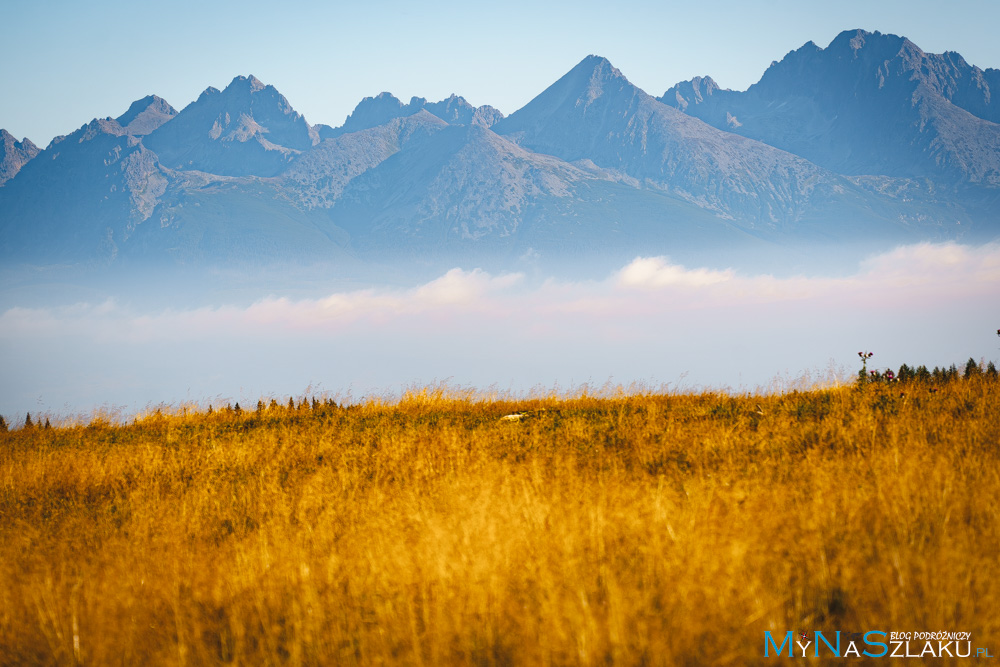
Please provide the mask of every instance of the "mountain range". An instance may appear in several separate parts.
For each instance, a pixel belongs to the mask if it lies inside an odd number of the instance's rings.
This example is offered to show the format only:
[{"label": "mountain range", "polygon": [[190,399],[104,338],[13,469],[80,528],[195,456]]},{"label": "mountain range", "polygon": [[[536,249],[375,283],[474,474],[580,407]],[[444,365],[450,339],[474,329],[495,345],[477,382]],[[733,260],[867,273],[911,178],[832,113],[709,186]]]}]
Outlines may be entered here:
[{"label": "mountain range", "polygon": [[708,76],[675,84],[658,98],[636,87],[605,58],[590,56],[507,118],[492,106],[475,107],[457,95],[435,103],[416,97],[405,103],[388,93],[364,99],[340,127],[309,124],[274,87],[240,75],[222,90],[210,87],[179,112],[155,94],[134,102],[123,115],[93,120],[41,149],[0,129],[0,258],[7,265],[258,266],[289,261],[347,266],[403,260],[489,261],[508,266],[540,257],[627,256],[841,244],[875,246],[929,240],[989,241],[1000,237],[1000,71],[972,66],[956,53],[928,54],[903,37],[859,30],[840,33],[826,49],[810,42],[771,65],[747,91],[723,90]]}]

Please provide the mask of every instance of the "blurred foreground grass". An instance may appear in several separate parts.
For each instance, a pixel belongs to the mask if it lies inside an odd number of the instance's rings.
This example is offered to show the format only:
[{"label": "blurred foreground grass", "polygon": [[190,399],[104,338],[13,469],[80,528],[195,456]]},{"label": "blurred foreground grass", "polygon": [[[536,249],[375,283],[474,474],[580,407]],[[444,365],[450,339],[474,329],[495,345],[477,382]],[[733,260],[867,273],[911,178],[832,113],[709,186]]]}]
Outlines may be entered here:
[{"label": "blurred foreground grass", "polygon": [[[406,664],[423,665],[764,664],[764,632],[836,630],[968,631],[979,644],[1000,649],[1000,381],[981,377],[936,384],[883,384],[740,398],[721,394],[547,397],[515,401],[428,390],[391,403],[369,402],[345,408],[324,404],[149,416],[130,423],[0,432],[0,660],[4,664]],[[520,410],[521,420],[500,418]]]}]

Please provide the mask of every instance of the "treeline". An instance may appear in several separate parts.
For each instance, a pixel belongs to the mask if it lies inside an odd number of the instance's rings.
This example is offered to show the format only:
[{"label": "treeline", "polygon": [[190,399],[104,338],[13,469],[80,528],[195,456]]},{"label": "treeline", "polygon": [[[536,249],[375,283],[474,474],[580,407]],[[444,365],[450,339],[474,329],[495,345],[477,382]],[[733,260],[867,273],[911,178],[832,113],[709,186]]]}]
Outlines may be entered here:
[{"label": "treeline", "polygon": [[[331,413],[342,407],[331,398],[319,399],[315,397],[302,398],[297,405],[294,399],[290,396],[287,403],[278,403],[273,397],[268,404],[260,399],[254,409],[246,409],[240,406],[239,402],[226,404],[218,407],[209,404],[205,413],[191,413],[185,408],[180,416],[200,414],[215,418],[236,417],[252,420],[256,418],[261,421],[266,419],[285,418],[295,415],[311,414],[315,415]],[[20,428],[29,430],[34,429],[52,429],[50,421],[46,416],[43,424],[40,419],[34,419],[29,412]],[[178,416],[164,414],[160,408],[156,411],[143,417],[132,420],[133,425]],[[0,432],[5,432],[18,426],[8,424],[4,418],[0,415]],[[108,423],[105,418],[97,418],[91,421],[91,426]]]},{"label": "treeline", "polygon": [[[45,418],[44,424],[33,420],[29,411],[26,415],[22,428],[29,429],[35,428],[52,429],[49,418]],[[9,427],[5,419],[0,414],[0,432],[4,432],[8,431]]]},{"label": "treeline", "polygon": [[[998,371],[993,361],[984,364],[970,357],[961,371],[955,363],[946,368],[935,366],[932,371],[924,365],[913,367],[903,363],[896,372],[890,369],[883,371],[874,370],[868,371],[865,363],[857,375],[859,384],[878,382],[898,382],[909,383],[913,382],[928,383],[942,383],[983,377],[994,379],[998,377]],[[859,353],[864,363],[870,357],[872,353]]]},{"label": "treeline", "polygon": [[[320,400],[315,397],[310,399],[302,398],[297,406],[293,397],[289,397],[287,404],[281,405],[273,397],[267,405],[263,400],[259,400],[253,412],[258,415],[280,413],[316,411],[333,410],[339,407],[336,402],[328,398]],[[234,405],[228,404],[220,410],[238,415],[246,412],[237,401]],[[210,403],[207,410],[208,415],[215,411]]]}]

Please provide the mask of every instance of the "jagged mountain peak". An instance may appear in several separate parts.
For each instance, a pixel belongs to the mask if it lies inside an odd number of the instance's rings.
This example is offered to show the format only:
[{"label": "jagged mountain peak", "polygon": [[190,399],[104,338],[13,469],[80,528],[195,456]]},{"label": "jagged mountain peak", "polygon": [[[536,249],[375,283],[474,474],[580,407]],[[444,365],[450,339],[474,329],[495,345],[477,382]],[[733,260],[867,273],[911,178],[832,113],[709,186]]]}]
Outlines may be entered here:
[{"label": "jagged mountain peak", "polygon": [[824,104],[830,104],[850,90],[852,96],[867,97],[871,88],[891,90],[907,96],[922,82],[941,92],[956,87],[955,81],[979,69],[970,67],[958,54],[928,54],[907,38],[898,35],[854,29],[840,32],[825,49],[810,42],[788,53],[779,61],[774,61],[763,74],[760,80],[746,91],[749,95],[766,98],[786,96],[794,90],[807,91],[824,98]]},{"label": "jagged mountain peak", "polygon": [[[613,106],[621,110],[631,108],[635,105],[655,102],[654,98],[635,86],[603,56],[589,55],[562,77],[520,109],[498,123],[495,127],[500,134],[509,134],[518,137],[525,133],[537,135],[542,127],[549,127],[553,132],[553,136],[560,135],[559,144],[566,144],[572,141],[573,130],[567,127],[560,129],[559,125],[568,118],[587,114],[591,106],[600,99],[602,110]],[[589,137],[578,137],[578,143],[582,144],[590,141]]]},{"label": "jagged mountain peak", "polygon": [[383,92],[375,96],[364,98],[347,118],[343,126],[324,133],[324,138],[330,138],[379,126],[398,118],[402,118],[414,115],[421,111],[426,111],[450,124],[457,125],[475,125],[490,127],[503,118],[503,114],[490,105],[475,107],[462,97],[453,93],[447,98],[438,102],[430,103],[423,97],[413,96],[407,104],[388,92]]},{"label": "jagged mountain peak", "polygon": [[222,91],[210,87],[172,119],[151,133],[145,140],[146,145],[159,155],[165,166],[177,169],[192,169],[232,176],[258,175],[271,176],[281,171],[295,155],[310,148],[319,141],[319,135],[275,88],[251,76],[238,76]]},{"label": "jagged mountain peak", "polygon": [[226,89],[247,90],[250,92],[258,92],[268,87],[251,73],[250,75],[246,76],[239,75],[234,78]]},{"label": "jagged mountain peak", "polygon": [[171,115],[176,115],[176,110],[168,103],[163,99],[156,95],[149,95],[133,102],[129,107],[127,111],[116,119],[122,126],[126,126],[142,113],[150,109]]},{"label": "jagged mountain peak", "polygon": [[660,99],[670,106],[674,106],[684,112],[690,104],[700,104],[717,92],[723,89],[709,76],[696,76],[689,80],[679,82],[667,90]]},{"label": "jagged mountain peak", "polygon": [[222,98],[226,100],[226,104],[253,105],[255,112],[264,107],[273,107],[275,111],[296,117],[300,116],[292,107],[285,97],[272,85],[264,83],[252,75],[246,76],[239,75],[235,77],[226,88],[221,91]]},{"label": "jagged mountain peak", "polygon": [[39,150],[35,144],[25,137],[19,142],[14,135],[13,135],[5,129],[0,128],[0,144],[4,147],[13,146],[23,150]]},{"label": "jagged mountain peak", "polygon": [[272,100],[274,104],[280,107],[283,113],[296,113],[287,100],[273,85],[266,84],[251,74],[247,76],[239,75],[233,78],[229,84],[221,90],[213,86],[207,87],[196,100],[182,110],[182,113],[192,106],[212,103],[230,105],[238,104],[247,105],[251,103],[259,104],[264,100]]},{"label": "jagged mountain peak", "polygon": [[621,72],[616,68],[612,64],[606,57],[594,54],[590,54],[583,59],[571,71],[580,69],[584,70],[603,71],[609,71],[616,75],[621,76]]},{"label": "jagged mountain peak", "polygon": [[21,168],[41,152],[39,148],[26,137],[19,141],[5,129],[0,129],[0,186],[2,186],[19,172]]},{"label": "jagged mountain peak", "polygon": [[911,51],[923,54],[923,51],[906,37],[877,31],[867,31],[863,29],[844,30],[833,39],[827,49],[833,52],[849,51],[855,54],[863,50],[873,50],[882,54],[887,53],[897,54],[906,51]]},{"label": "jagged mountain peak", "polygon": [[1000,121],[1000,106],[993,102],[990,89],[1000,89],[1000,72],[989,69],[985,71],[968,63],[960,54],[952,51],[941,54],[928,53],[904,36],[856,29],[840,32],[825,49],[805,46],[789,53],[779,62],[774,63],[748,91],[758,95],[774,97],[786,95],[791,87],[812,90],[830,104],[850,89],[853,95],[869,96],[873,89],[908,99],[919,88],[945,99],[977,116],[995,123]]},{"label": "jagged mountain peak", "polygon": [[603,84],[614,81],[631,85],[626,76],[605,57],[596,55],[589,55],[582,60],[561,80],[570,83],[579,83],[586,81],[590,86]]},{"label": "jagged mountain peak", "polygon": [[95,118],[70,135],[69,138],[73,138],[80,143],[90,140],[100,135],[107,135],[115,137],[123,136],[127,134],[126,130],[114,119],[110,117],[104,118]]},{"label": "jagged mountain peak", "polygon": [[340,130],[344,133],[357,131],[381,125],[394,118],[411,115],[420,109],[426,101],[422,98],[413,97],[408,105],[404,105],[399,99],[389,92],[382,92],[377,95],[363,98],[356,106],[352,113],[348,116]]},{"label": "jagged mountain peak", "polygon": [[865,70],[873,66],[878,66],[892,60],[901,60],[905,69],[919,68],[920,61],[928,55],[915,44],[906,37],[861,29],[844,30],[834,37],[825,49],[810,41],[787,54],[782,60],[773,62],[761,78],[761,83],[776,75],[780,75],[790,70],[799,71],[804,66],[812,66],[817,62],[842,62],[851,63],[854,68]]},{"label": "jagged mountain peak", "polygon": [[132,103],[126,112],[116,119],[117,123],[124,128],[129,135],[142,136],[150,133],[177,115],[177,111],[163,99],[155,95],[149,95]]},{"label": "jagged mountain peak", "polygon": [[691,79],[692,83],[700,87],[704,86],[704,90],[710,91],[719,90],[720,86],[716,83],[712,77],[707,75],[705,76],[696,76]]},{"label": "jagged mountain peak", "polygon": [[220,94],[222,92],[213,86],[208,86],[199,96],[195,102],[197,103]]},{"label": "jagged mountain peak", "polygon": [[566,88],[579,87],[586,90],[585,96],[591,100],[601,94],[605,85],[614,82],[620,85],[625,84],[631,85],[627,78],[606,58],[598,55],[590,55],[585,58],[564,77],[560,79]]},{"label": "jagged mountain peak", "polygon": [[978,182],[1000,185],[1000,126],[1000,97],[1000,71],[972,67],[957,53],[929,54],[904,36],[855,29],[840,32],[824,50],[810,42],[773,63],[746,92],[716,91],[710,97],[690,86],[677,85],[666,92],[661,101],[724,130],[735,132],[802,156],[829,169],[850,175],[879,174],[900,177],[930,178],[947,182]]},{"label": "jagged mountain peak", "polygon": [[424,108],[428,111],[451,124],[491,127],[502,119],[503,115],[500,111],[489,105],[475,107],[464,98],[453,93],[449,97],[439,102],[430,104],[424,103]]}]

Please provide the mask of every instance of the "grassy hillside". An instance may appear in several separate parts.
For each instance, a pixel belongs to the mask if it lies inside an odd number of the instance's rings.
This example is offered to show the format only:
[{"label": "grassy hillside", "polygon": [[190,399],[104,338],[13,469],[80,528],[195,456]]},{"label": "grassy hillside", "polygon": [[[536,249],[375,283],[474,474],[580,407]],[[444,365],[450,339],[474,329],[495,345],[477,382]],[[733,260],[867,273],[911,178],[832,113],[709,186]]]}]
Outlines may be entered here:
[{"label": "grassy hillside", "polygon": [[566,664],[764,664],[764,632],[967,631],[974,646],[1000,647],[1000,381],[979,374],[969,380],[887,383],[767,396],[669,395],[550,397],[517,402],[431,391],[344,408],[327,403],[149,416],[132,424],[20,429],[0,433],[0,661],[4,664]]}]

